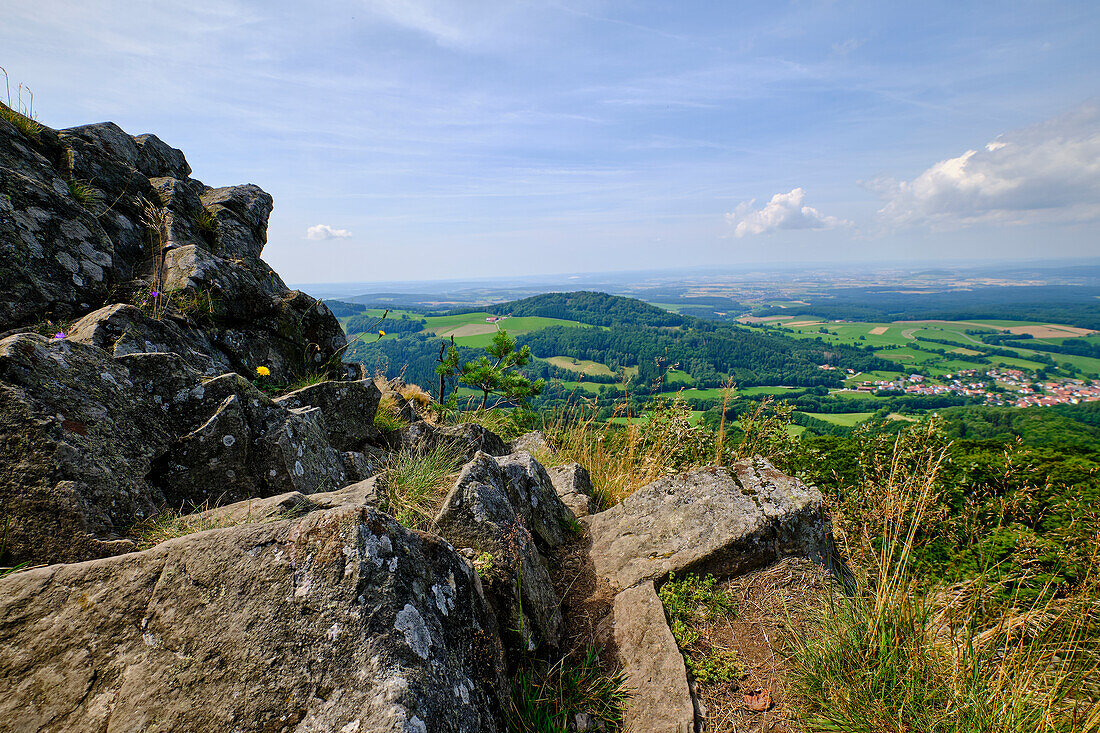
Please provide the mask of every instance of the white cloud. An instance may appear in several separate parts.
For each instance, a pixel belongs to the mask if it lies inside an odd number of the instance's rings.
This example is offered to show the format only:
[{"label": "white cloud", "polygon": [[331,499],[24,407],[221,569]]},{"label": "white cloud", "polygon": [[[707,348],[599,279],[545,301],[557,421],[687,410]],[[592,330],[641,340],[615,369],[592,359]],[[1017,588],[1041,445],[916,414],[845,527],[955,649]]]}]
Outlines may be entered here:
[{"label": "white cloud", "polygon": [[314,240],[324,240],[350,238],[352,234],[349,230],[343,229],[336,229],[326,224],[318,224],[307,228],[307,239]]},{"label": "white cloud", "polygon": [[755,200],[740,204],[734,212],[725,215],[728,222],[734,226],[734,235],[739,238],[748,235],[765,233],[783,229],[825,229],[850,224],[836,217],[823,215],[815,208],[803,205],[805,193],[801,186],[785,194],[775,194],[765,206],[759,209],[754,209]]},{"label": "white cloud", "polygon": [[1021,224],[1048,221],[1081,221],[1100,218],[1100,105],[1086,104],[1069,113],[1036,125],[999,136],[979,150],[969,150],[959,156],[940,161],[910,181],[880,179],[869,184],[886,202],[878,214],[886,224],[892,226],[926,225],[936,228],[955,228],[979,222]]}]

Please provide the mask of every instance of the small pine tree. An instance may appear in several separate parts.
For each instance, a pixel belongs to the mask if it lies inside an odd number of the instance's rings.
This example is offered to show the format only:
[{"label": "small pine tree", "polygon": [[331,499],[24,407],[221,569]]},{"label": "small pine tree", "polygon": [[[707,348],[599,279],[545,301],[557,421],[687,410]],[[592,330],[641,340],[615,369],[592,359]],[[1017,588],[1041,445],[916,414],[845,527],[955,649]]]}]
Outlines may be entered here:
[{"label": "small pine tree", "polygon": [[540,394],[545,384],[545,380],[540,378],[533,382],[517,370],[529,362],[531,354],[528,345],[516,350],[516,340],[503,330],[498,330],[494,336],[491,344],[485,348],[488,356],[483,356],[462,366],[459,377],[461,383],[483,392],[482,409],[486,407],[489,394],[499,394],[502,401],[509,401],[524,405],[529,397]]}]

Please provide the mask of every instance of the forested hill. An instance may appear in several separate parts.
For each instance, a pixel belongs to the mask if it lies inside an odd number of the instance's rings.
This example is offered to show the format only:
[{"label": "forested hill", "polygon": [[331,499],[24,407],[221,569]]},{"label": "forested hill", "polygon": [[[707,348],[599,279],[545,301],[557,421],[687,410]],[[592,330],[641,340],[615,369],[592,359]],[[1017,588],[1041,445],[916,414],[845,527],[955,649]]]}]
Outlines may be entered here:
[{"label": "forested hill", "polygon": [[612,295],[600,292],[580,291],[548,293],[493,306],[487,310],[498,315],[550,317],[606,327],[618,325],[637,326],[678,326],[684,324],[684,317],[632,298]]}]

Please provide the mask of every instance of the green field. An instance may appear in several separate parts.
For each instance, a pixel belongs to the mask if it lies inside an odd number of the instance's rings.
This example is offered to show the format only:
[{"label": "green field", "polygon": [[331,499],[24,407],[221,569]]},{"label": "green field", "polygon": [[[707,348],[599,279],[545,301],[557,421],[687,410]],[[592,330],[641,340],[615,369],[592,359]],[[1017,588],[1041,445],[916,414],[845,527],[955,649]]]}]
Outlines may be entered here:
[{"label": "green field", "polygon": [[608,366],[599,362],[592,361],[563,356],[553,356],[545,359],[544,360],[558,367],[584,374],[600,376],[612,376],[613,372]]},{"label": "green field", "polygon": [[854,426],[873,416],[874,412],[833,413],[816,413],[804,412],[805,415],[833,424],[841,426],[850,427]]},{"label": "green field", "polygon": [[[933,377],[968,369],[986,369],[997,366],[1035,371],[1042,369],[1044,365],[1028,358],[1036,352],[1014,347],[1004,347],[1019,354],[1019,358],[988,356],[988,363],[970,362],[936,354],[933,350],[967,349],[955,352],[965,356],[983,346],[981,340],[966,331],[996,331],[1018,326],[1046,325],[1038,322],[989,319],[968,320],[955,323],[934,321],[894,322],[860,322],[826,323],[817,326],[791,327],[786,324],[805,320],[809,317],[796,316],[771,323],[781,327],[785,333],[796,338],[810,339],[821,338],[824,342],[875,348],[877,356],[897,363],[897,371],[868,373],[848,378],[846,384],[857,384],[864,381],[889,380],[917,369],[925,370]],[[1089,375],[1100,375],[1100,359],[1074,355],[1049,354],[1057,365],[1074,367]],[[1100,334],[1077,338],[1052,338],[1044,340],[1050,343],[1088,340],[1100,344]],[[1036,344],[1044,342],[1036,338]]]},{"label": "green field", "polygon": [[475,312],[464,314],[428,317],[425,331],[445,338],[454,335],[456,344],[476,348],[482,348],[489,345],[497,330],[503,329],[513,336],[521,335],[556,325],[571,327],[583,326],[580,322],[538,316],[507,318],[491,324],[486,319],[494,315],[486,312]]}]

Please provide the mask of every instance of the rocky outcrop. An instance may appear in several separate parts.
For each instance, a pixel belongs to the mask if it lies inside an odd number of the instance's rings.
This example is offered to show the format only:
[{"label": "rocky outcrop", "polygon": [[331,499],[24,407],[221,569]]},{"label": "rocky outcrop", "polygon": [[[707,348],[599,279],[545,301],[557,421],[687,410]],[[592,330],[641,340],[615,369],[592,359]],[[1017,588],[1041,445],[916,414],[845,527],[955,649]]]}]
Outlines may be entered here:
[{"label": "rocky outcrop", "polygon": [[542,467],[527,454],[517,454],[497,459],[479,452],[464,468],[432,525],[432,530],[457,547],[473,549],[473,554],[490,553],[492,568],[488,592],[500,617],[508,619],[504,626],[518,636],[512,640],[518,648],[532,650],[543,645],[558,647],[564,630],[559,604],[545,559],[539,548],[556,548],[569,537],[568,511],[557,498]]},{"label": "rocky outcrop", "polygon": [[624,590],[646,580],[660,580],[670,573],[705,572],[728,577],[768,563],[785,554],[824,558],[827,532],[820,492],[779,471],[764,459],[756,458],[736,463],[727,469],[714,467],[663,478],[638,490],[616,507],[583,519],[593,539],[590,554],[596,572]]},{"label": "rocky outcrop", "polygon": [[466,423],[450,426],[441,426],[421,420],[417,420],[401,431],[400,440],[401,447],[424,453],[441,446],[450,446],[468,460],[472,459],[479,451],[494,456],[502,456],[509,453],[508,445],[496,434],[480,425],[472,423]]},{"label": "rocky outcrop", "polygon": [[545,435],[540,431],[531,431],[516,438],[510,443],[508,452],[512,453],[521,452],[525,452],[537,455],[546,459],[552,459],[557,457],[557,452]]},{"label": "rocky outcrop", "polygon": [[613,604],[613,631],[619,660],[632,695],[623,717],[627,733],[695,733],[694,703],[688,684],[684,659],[666,622],[664,609],[651,580],[617,594]]},{"label": "rocky outcrop", "polygon": [[348,482],[344,456],[330,445],[320,410],[308,407],[286,410],[235,373],[205,380],[173,353],[134,353],[114,358],[99,348],[68,340],[21,334],[0,341],[0,489],[10,525],[7,550],[15,561],[73,561],[125,551],[127,545],[118,543],[129,526],[171,505],[222,503],[294,490],[308,493],[339,488]]},{"label": "rocky outcrop", "polygon": [[[211,189],[193,178],[183,154],[151,135],[131,137],[111,122],[54,131],[44,127],[33,137],[0,118],[0,280],[5,286],[5,297],[0,298],[0,333],[52,322],[55,329],[118,301],[128,304],[167,324],[162,329],[144,322],[124,340],[123,351],[150,344],[174,349],[187,360],[196,353],[219,373],[227,366],[249,377],[257,366],[266,366],[278,382],[311,372],[339,372],[338,357],[347,342],[336,320],[323,304],[288,287],[260,258],[266,239],[267,220],[272,208],[272,198],[254,185]],[[132,314],[112,313],[115,323],[141,321]]]},{"label": "rocky outcrop", "polygon": [[[192,178],[184,154],[151,135],[132,137],[111,122],[28,134],[0,118],[0,372],[0,500],[6,525],[3,562],[77,561],[126,551],[129,527],[168,506],[214,505],[296,491],[307,494],[339,488],[378,471],[373,419],[378,390],[339,359],[347,339],[326,305],[288,287],[261,259],[273,199],[254,184],[213,189]],[[354,380],[310,386],[274,402],[252,384],[262,366],[266,388],[304,377]]]},{"label": "rocky outcrop", "polygon": [[352,381],[328,381],[306,387],[277,398],[274,403],[291,410],[312,407],[320,410],[325,433],[330,444],[341,451],[354,451],[362,448],[365,442],[378,439],[379,435],[372,422],[381,396],[373,381],[367,380]]},{"label": "rocky outcrop", "polygon": [[495,621],[480,591],[480,582],[472,567],[442,540],[404,529],[389,517],[368,509],[352,507],[313,513],[299,519],[212,530],[166,542],[149,551],[71,565],[56,565],[0,578],[0,670],[0,730],[267,731],[503,731],[510,698]]}]

